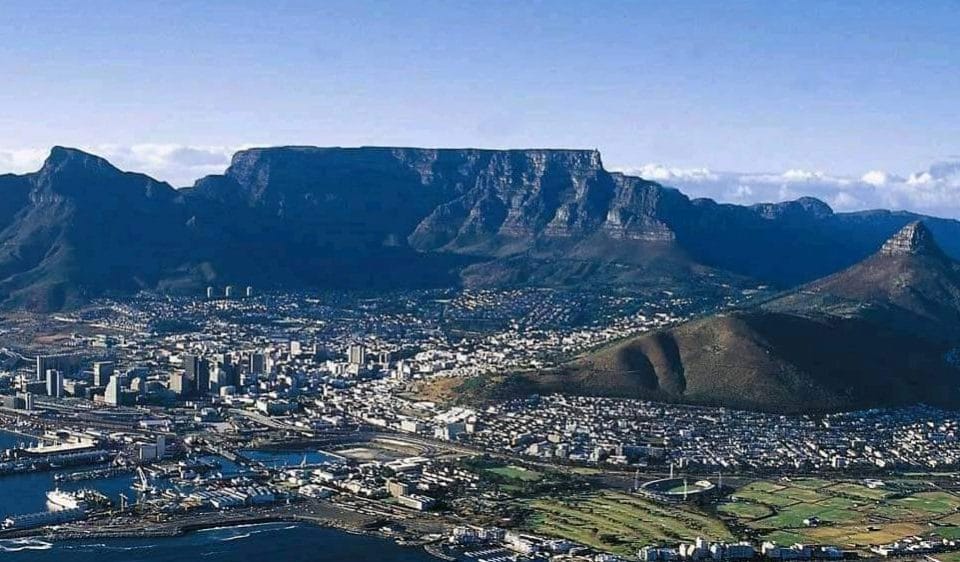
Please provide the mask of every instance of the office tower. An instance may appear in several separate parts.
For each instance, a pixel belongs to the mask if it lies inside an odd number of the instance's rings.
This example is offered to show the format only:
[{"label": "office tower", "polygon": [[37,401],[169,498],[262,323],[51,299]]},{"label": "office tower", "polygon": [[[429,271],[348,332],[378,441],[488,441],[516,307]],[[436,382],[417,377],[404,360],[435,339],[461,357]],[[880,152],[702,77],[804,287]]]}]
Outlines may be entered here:
[{"label": "office tower", "polygon": [[207,299],[213,299],[215,295],[215,288],[212,286],[208,286],[206,289],[206,295]]},{"label": "office tower", "polygon": [[189,394],[190,392],[191,381],[185,377],[184,373],[174,373],[170,376],[169,385],[169,389],[178,396],[182,397]]},{"label": "office tower", "polygon": [[47,369],[46,374],[46,392],[47,396],[56,397],[58,398],[63,396],[63,392],[64,382],[63,375],[59,370],[53,369]]},{"label": "office tower", "polygon": [[349,346],[348,351],[348,359],[349,363],[357,365],[362,365],[366,363],[366,348],[361,344],[354,344]]},{"label": "office tower", "polygon": [[114,374],[115,364],[111,361],[93,362],[93,382],[94,386],[102,387],[106,385],[111,375]]},{"label": "office tower", "polygon": [[266,372],[266,357],[263,353],[255,352],[250,355],[249,369],[251,374],[258,375]]},{"label": "office tower", "polygon": [[121,404],[122,399],[121,376],[114,374],[110,376],[108,384],[107,384],[104,396],[104,402],[110,405],[116,406]]},{"label": "office tower", "polygon": [[80,356],[69,354],[62,354],[60,355],[45,355],[37,356],[36,361],[36,380],[41,381],[45,381],[46,372],[51,369],[59,371],[65,375],[73,375],[79,370],[80,362]]},{"label": "office tower", "polygon": [[190,380],[193,392],[198,396],[202,396],[208,393],[210,386],[210,366],[208,360],[196,355],[188,354],[183,357],[184,370],[186,378]]},{"label": "office tower", "polygon": [[232,285],[228,285],[225,289],[225,297],[228,299],[233,298],[235,295],[235,289]]},{"label": "office tower", "polygon": [[245,292],[246,298],[250,298],[254,296],[254,290],[252,286],[247,286]]}]

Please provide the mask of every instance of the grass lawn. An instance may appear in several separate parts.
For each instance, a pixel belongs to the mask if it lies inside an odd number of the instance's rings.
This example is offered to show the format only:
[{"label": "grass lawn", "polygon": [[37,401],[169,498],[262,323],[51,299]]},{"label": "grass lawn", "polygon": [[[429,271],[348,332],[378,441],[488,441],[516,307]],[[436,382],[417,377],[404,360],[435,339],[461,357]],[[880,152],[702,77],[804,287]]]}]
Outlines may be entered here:
[{"label": "grass lawn", "polygon": [[[805,479],[796,481],[756,482],[747,485],[734,492],[733,497],[747,500],[719,505],[717,511],[722,517],[735,519],[738,524],[758,529],[765,539],[781,543],[804,542],[858,547],[895,541],[907,536],[937,534],[945,538],[960,538],[960,497],[948,492],[936,490],[921,482],[911,482],[909,486],[897,486],[897,490],[916,490],[907,497],[892,498],[896,491],[868,488],[858,483],[848,482],[831,483],[821,479]],[[804,526],[803,519],[818,517],[821,523],[815,527]],[[764,508],[770,511],[770,516],[758,515]],[[943,526],[930,527],[934,522]]]},{"label": "grass lawn", "polygon": [[794,487],[812,489],[817,490],[828,486],[832,483],[827,480],[815,478],[802,478],[798,479],[793,479],[788,483]]},{"label": "grass lawn", "polygon": [[892,495],[892,492],[882,489],[872,489],[859,484],[849,483],[839,483],[829,487],[826,491],[830,493],[868,500],[877,501],[882,500]]},{"label": "grass lawn", "polygon": [[717,505],[717,512],[745,520],[753,520],[772,515],[773,512],[770,507],[761,504],[737,501],[725,503]]},{"label": "grass lawn", "polygon": [[487,468],[485,471],[505,478],[529,482],[535,482],[541,480],[543,476],[542,473],[511,465],[499,467]]},{"label": "grass lawn", "polygon": [[919,493],[903,498],[889,501],[890,504],[900,507],[920,516],[927,514],[946,514],[955,512],[960,505],[960,498],[951,494],[937,491],[939,492],[925,492]]},{"label": "grass lawn", "polygon": [[532,510],[532,515],[525,521],[525,527],[533,533],[564,538],[602,550],[632,557],[638,548],[654,543],[692,540],[699,536],[713,540],[733,540],[732,535],[722,522],[706,514],[687,507],[662,504],[625,493],[605,491],[597,493],[582,494],[569,498],[541,498],[528,501],[524,504]]},{"label": "grass lawn", "polygon": [[943,527],[936,527],[932,533],[940,537],[951,540],[955,540],[960,539],[960,527],[956,526],[945,526]]}]

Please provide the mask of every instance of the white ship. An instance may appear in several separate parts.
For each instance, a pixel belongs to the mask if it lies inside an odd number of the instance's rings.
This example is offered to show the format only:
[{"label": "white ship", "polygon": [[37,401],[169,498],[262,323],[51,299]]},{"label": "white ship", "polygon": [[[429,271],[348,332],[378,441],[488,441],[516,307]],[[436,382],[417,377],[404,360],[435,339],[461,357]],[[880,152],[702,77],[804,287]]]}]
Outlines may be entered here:
[{"label": "white ship", "polygon": [[70,492],[57,489],[46,492],[48,504],[52,511],[56,511],[68,509],[84,509],[88,505],[84,499],[84,492]]}]

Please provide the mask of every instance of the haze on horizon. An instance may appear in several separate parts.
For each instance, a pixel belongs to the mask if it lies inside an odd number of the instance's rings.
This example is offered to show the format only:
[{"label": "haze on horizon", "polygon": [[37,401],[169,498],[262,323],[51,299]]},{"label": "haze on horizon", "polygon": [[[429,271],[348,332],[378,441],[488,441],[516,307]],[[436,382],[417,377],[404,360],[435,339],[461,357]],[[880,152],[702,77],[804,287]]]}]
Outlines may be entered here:
[{"label": "haze on horizon", "polygon": [[691,195],[742,203],[815,195],[841,210],[887,207],[960,218],[960,114],[956,105],[960,82],[960,4],[946,0],[925,3],[922,10],[906,2],[756,2],[679,4],[600,2],[453,3],[445,2],[229,2],[138,4],[120,8],[110,2],[92,1],[79,10],[68,2],[33,3],[15,0],[0,6],[0,65],[6,80],[0,99],[0,172],[36,170],[51,145],[77,146],[104,156],[122,168],[143,171],[181,187],[206,174],[221,172],[236,149],[253,145],[306,144],[324,146],[381,145],[504,148],[541,147],[600,148],[608,168],[629,171],[682,189]]}]

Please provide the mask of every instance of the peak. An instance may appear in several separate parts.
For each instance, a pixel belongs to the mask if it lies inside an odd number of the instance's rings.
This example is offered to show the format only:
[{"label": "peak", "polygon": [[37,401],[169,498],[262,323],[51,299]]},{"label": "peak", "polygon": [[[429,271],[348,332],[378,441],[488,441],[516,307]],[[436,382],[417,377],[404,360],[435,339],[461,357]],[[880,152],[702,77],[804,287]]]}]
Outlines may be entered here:
[{"label": "peak", "polygon": [[801,207],[819,216],[829,216],[833,214],[833,210],[826,202],[814,197],[805,196],[800,198],[796,201]]},{"label": "peak", "polygon": [[828,204],[814,197],[802,197],[795,200],[776,203],[762,203],[753,205],[752,208],[759,212],[763,217],[770,219],[775,219],[789,217],[822,219],[833,215],[833,210]]},{"label": "peak", "polygon": [[935,241],[932,234],[922,221],[915,221],[908,224],[886,241],[881,248],[880,254],[887,256],[926,255],[938,255],[942,253]]},{"label": "peak", "polygon": [[91,171],[117,171],[107,160],[97,156],[78,149],[60,146],[54,146],[49,155],[45,161],[41,172],[51,173],[65,170],[66,169],[81,169]]}]

